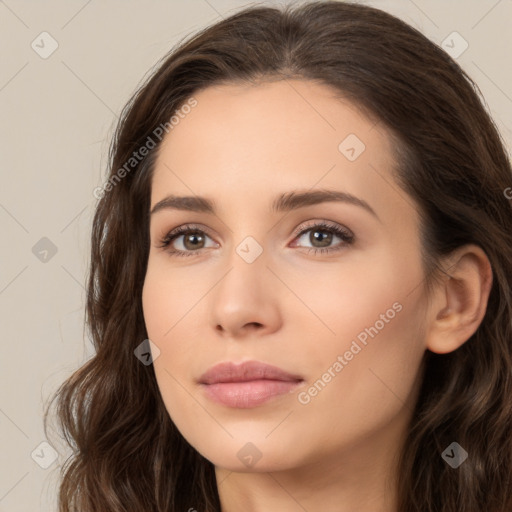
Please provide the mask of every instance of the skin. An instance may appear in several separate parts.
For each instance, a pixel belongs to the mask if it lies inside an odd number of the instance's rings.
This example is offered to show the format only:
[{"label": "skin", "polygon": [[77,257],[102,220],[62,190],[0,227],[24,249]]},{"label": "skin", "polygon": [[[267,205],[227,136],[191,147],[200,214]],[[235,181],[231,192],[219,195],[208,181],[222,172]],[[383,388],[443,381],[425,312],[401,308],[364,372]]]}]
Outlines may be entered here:
[{"label": "skin", "polygon": [[[293,80],[249,85],[224,85],[207,88],[194,96],[199,103],[169,132],[161,146],[152,182],[151,208],[168,194],[205,196],[216,201],[216,214],[165,209],[150,216],[151,247],[143,292],[143,307],[148,336],[161,353],[153,360],[156,378],[169,415],[188,442],[214,465],[223,512],[280,510],[286,512],[328,510],[370,512],[396,511],[396,456],[403,444],[421,380],[422,359],[426,349],[441,353],[455,350],[472,335],[483,318],[491,282],[490,266],[484,253],[476,246],[464,246],[443,263],[451,272],[437,284],[431,300],[427,300],[419,236],[419,216],[413,201],[400,189],[393,177],[392,145],[384,127],[362,115],[352,104],[334,97],[332,89],[312,81]],[[207,399],[197,381],[203,372],[218,362],[255,359],[301,375],[305,381],[298,390],[249,409],[230,408]],[[376,216],[357,205],[330,201],[283,213],[271,213],[270,204],[278,193],[322,188],[347,192],[369,203]],[[355,356],[306,404],[298,400],[299,391],[307,392],[348,349],[361,332],[373,325],[397,302],[402,307]],[[297,237],[293,230],[310,228],[322,219],[346,228],[354,234],[353,244],[345,244],[333,234],[330,254],[308,254],[308,248],[322,246],[310,238],[315,229]],[[186,257],[174,256],[158,245],[167,232],[181,225],[194,223],[206,232],[203,246],[184,245],[184,234],[173,241],[173,248],[196,253]],[[365,150],[352,162],[337,147],[351,133],[365,143]],[[254,238],[264,251],[250,264],[235,251],[248,235]],[[236,455],[250,441],[262,456],[251,467]]]}]

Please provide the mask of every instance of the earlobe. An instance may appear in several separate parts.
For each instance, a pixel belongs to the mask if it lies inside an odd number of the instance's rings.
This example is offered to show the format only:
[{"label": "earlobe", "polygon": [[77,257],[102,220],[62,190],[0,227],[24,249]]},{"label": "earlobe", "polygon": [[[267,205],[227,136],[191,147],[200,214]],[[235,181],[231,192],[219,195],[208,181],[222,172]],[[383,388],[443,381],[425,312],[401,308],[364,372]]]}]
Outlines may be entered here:
[{"label": "earlobe", "polygon": [[437,284],[435,294],[429,314],[426,338],[426,348],[433,352],[441,354],[454,351],[464,343],[476,332],[484,317],[492,284],[492,271],[490,263],[484,251],[476,245],[470,244],[459,248],[450,255],[444,263],[446,274],[443,278],[441,283]]}]

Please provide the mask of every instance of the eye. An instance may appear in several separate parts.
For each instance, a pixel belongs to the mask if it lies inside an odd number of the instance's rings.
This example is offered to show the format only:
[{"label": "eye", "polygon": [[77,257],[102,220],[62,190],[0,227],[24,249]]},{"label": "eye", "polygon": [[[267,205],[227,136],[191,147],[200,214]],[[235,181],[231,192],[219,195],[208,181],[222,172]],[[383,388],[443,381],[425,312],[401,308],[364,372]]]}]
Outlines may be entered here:
[{"label": "eye", "polygon": [[[192,225],[183,225],[168,233],[160,242],[158,247],[164,249],[170,246],[173,247],[167,251],[172,255],[183,256],[190,256],[206,247],[204,245],[206,238],[211,238],[206,235],[205,231]],[[182,249],[180,248],[176,249],[173,245],[175,241],[182,237],[181,243]]]},{"label": "eye", "polygon": [[[321,253],[328,253],[335,252],[342,249],[346,246],[352,244],[354,240],[354,236],[351,231],[337,224],[332,224],[324,220],[304,229],[299,228],[296,234],[298,240],[304,239],[313,245],[309,248],[308,253],[313,252],[314,254]],[[340,239],[342,243],[335,246],[330,246],[334,238]]]},{"label": "eye", "polygon": [[[308,241],[313,245],[308,248],[308,252],[319,253],[328,253],[337,251],[342,249],[346,246],[352,244],[354,240],[354,236],[351,231],[337,224],[322,221],[304,229],[304,227],[298,229],[294,234],[296,238],[294,240],[306,238],[305,234],[309,233]],[[167,251],[172,256],[191,256],[203,249],[208,247],[205,244],[207,238],[211,239],[203,229],[193,225],[183,225],[171,231],[161,240],[158,247],[164,249],[171,246]],[[336,246],[332,247],[331,244],[335,238],[341,239],[341,243]],[[180,242],[181,248],[176,248],[173,244],[181,238]],[[215,242],[209,247],[215,247],[219,245]],[[294,243],[291,247],[301,247]]]}]

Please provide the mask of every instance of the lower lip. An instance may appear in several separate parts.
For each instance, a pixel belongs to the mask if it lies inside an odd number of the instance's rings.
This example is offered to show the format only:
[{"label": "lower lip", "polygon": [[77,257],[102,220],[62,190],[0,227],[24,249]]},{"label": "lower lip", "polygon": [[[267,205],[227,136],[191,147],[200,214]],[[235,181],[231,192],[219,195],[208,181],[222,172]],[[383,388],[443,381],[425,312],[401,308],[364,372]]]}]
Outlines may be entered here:
[{"label": "lower lip", "polygon": [[205,394],[214,401],[230,407],[239,408],[249,408],[257,406],[266,402],[275,396],[286,394],[293,392],[302,381],[257,380],[252,381],[209,384],[202,384]]}]

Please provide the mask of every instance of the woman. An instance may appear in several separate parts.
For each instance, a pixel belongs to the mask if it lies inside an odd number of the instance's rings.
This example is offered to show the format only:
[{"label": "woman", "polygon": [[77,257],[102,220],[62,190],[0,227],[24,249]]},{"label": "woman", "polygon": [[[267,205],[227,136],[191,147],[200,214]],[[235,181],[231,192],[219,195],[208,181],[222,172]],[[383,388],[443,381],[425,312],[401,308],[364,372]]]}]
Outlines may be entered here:
[{"label": "woman", "polygon": [[86,317],[97,354],[65,382],[57,394],[59,420],[74,452],[60,484],[60,511],[307,510],[394,512],[505,512],[512,508],[512,238],[511,167],[502,140],[475,91],[474,83],[449,56],[412,27],[377,8],[340,2],[316,2],[282,9],[250,7],[202,31],[174,49],[126,106],[113,141],[109,180],[94,192],[99,201],[94,220]]}]

